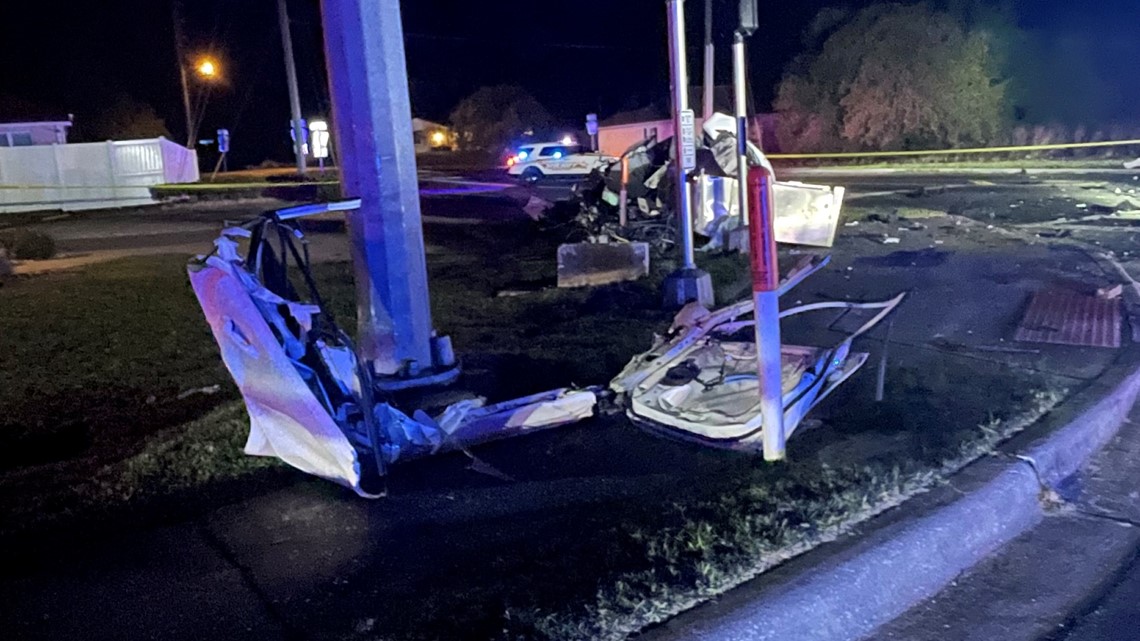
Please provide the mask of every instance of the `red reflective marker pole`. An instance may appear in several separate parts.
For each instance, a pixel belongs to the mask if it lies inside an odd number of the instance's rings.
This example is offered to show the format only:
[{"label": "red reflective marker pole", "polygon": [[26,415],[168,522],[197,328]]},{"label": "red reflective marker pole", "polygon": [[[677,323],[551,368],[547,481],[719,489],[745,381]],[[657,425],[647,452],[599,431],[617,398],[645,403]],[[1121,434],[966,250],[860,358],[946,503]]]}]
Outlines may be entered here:
[{"label": "red reflective marker pole", "polygon": [[757,354],[763,453],[766,461],[782,460],[785,456],[784,410],[782,396],[782,369],[778,290],[779,277],[774,228],[775,206],[773,188],[775,179],[764,167],[751,167],[748,176],[749,195],[748,207],[750,242],[750,254],[755,312]]}]

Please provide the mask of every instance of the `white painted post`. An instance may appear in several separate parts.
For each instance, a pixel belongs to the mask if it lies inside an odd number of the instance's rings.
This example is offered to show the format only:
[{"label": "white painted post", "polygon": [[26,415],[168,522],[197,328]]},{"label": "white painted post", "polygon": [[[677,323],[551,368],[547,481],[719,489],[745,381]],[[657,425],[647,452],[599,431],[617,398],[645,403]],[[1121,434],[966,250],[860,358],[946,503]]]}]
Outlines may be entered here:
[{"label": "white painted post", "polygon": [[749,213],[750,259],[752,271],[756,345],[757,351],[763,454],[766,461],[776,461],[785,458],[785,434],[783,420],[781,335],[779,322],[778,267],[775,236],[773,224],[775,215],[774,178],[765,167],[753,167],[749,173],[750,201]]},{"label": "white painted post", "polygon": [[117,178],[117,166],[115,155],[115,147],[113,141],[107,141],[106,144],[108,159],[108,165],[110,177],[111,193],[109,200],[114,201],[118,199]]}]

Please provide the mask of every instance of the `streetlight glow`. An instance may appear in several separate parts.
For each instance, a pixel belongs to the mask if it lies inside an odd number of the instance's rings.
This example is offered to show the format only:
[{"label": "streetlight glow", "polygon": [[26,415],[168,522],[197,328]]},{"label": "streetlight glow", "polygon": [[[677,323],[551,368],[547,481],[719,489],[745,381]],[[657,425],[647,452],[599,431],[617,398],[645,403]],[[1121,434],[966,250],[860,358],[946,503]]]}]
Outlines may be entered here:
[{"label": "streetlight glow", "polygon": [[207,58],[200,61],[196,68],[200,75],[206,78],[212,78],[217,75],[218,71],[216,63],[212,60]]},{"label": "streetlight glow", "polygon": [[441,131],[435,131],[431,136],[431,141],[434,145],[438,146],[442,145],[445,141],[445,134]]}]

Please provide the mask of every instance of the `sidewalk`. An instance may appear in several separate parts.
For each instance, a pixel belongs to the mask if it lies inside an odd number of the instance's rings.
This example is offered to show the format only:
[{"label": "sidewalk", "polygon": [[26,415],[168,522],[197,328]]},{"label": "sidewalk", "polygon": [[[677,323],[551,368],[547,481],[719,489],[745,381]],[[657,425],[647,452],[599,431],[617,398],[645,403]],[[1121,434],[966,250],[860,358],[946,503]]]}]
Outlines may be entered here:
[{"label": "sidewalk", "polygon": [[[637,535],[672,530],[677,506],[690,506],[685,524],[742,487],[785,487],[826,467],[847,470],[890,465],[936,468],[984,435],[978,425],[1011,425],[1037,410],[1035,392],[1066,399],[1121,363],[1123,350],[1012,342],[1012,337],[1032,293],[1046,288],[1091,293],[1116,281],[1082,250],[956,217],[923,219],[924,228],[899,232],[897,224],[867,222],[841,229],[832,264],[788,294],[785,304],[831,299],[873,300],[911,291],[892,328],[885,403],[871,399],[881,338],[877,333],[855,346],[872,352],[871,362],[811,417],[816,426],[789,441],[791,464],[769,468],[753,458],[664,441],[641,433],[618,415],[479,449],[477,456],[514,480],[474,473],[463,456],[442,457],[394,470],[387,499],[365,502],[327,483],[298,476],[285,488],[205,513],[192,520],[137,531],[91,536],[65,531],[0,550],[0,627],[23,639],[200,639],[204,638],[359,639],[496,638],[506,628],[533,626],[545,614],[569,623],[619,579],[646,570]],[[587,305],[617,307],[648,325],[663,325],[653,305],[620,288],[599,291]],[[825,314],[785,326],[785,342],[826,343],[841,335],[839,318]],[[531,309],[553,323],[581,323],[583,342],[594,332],[614,331],[577,311],[537,304]],[[682,556],[682,575],[659,596],[661,618],[692,602],[683,589],[690,557]],[[620,638],[620,626],[646,620],[644,609],[624,614],[601,636],[583,622],[577,638]],[[803,545],[822,543],[829,534],[807,527]],[[714,261],[714,268],[745,274],[741,262]],[[725,584],[747,576],[741,567],[726,565]],[[719,293],[745,293],[748,283],[740,280]],[[517,340],[541,343],[540,333]],[[899,244],[883,244],[884,236],[899,237]]]}]

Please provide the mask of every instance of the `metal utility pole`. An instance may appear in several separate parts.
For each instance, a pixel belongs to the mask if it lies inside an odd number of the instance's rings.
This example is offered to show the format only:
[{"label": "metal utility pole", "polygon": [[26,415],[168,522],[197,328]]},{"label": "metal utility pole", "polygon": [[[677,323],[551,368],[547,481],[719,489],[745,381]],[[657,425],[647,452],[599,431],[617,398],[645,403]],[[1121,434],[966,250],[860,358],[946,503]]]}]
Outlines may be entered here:
[{"label": "metal utility pole", "polygon": [[678,241],[682,254],[682,267],[668,276],[664,283],[664,302],[666,307],[679,308],[691,301],[696,301],[705,307],[713,305],[714,299],[710,275],[696,267],[695,260],[692,221],[692,191],[688,176],[695,167],[696,135],[694,113],[688,107],[688,77],[686,62],[684,0],[667,0],[671,76],[673,100],[673,113],[676,189],[675,207],[678,218]]},{"label": "metal utility pole", "polygon": [[778,287],[779,276],[774,227],[775,212],[774,177],[765,166],[749,168],[747,155],[748,127],[746,105],[747,88],[745,64],[745,38],[758,29],[756,0],[740,0],[739,25],[734,34],[733,49],[733,70],[738,162],[739,202],[741,214],[749,216],[750,258],[753,281],[753,294],[763,454],[766,461],[782,460],[785,456],[784,412],[782,382],[782,361]]},{"label": "metal utility pole", "polygon": [[291,113],[291,123],[294,141],[294,148],[297,172],[303,175],[306,171],[306,160],[304,143],[305,139],[305,130],[301,110],[289,20],[286,0],[278,0],[278,13],[283,49]]},{"label": "metal utility pole", "polygon": [[745,58],[745,37],[751,32],[745,30],[742,23],[741,29],[735,30],[732,49],[733,59],[733,82],[735,107],[737,151],[738,212],[743,216],[748,212],[748,157],[747,153],[748,131],[746,98],[747,92]]},{"label": "metal utility pole", "polygon": [[380,376],[376,386],[387,389],[451,381],[458,373],[447,337],[434,337],[430,307],[399,0],[322,0],[321,10],[342,186],[345,196],[362,198],[361,209],[347,214],[357,293],[359,357]]},{"label": "metal utility pole", "polygon": [[174,0],[171,4],[171,13],[175,43],[176,61],[179,69],[182,97],[184,109],[187,138],[186,147],[191,149],[195,147],[196,133],[194,129],[185,56],[186,44],[181,0]]},{"label": "metal utility pole", "polygon": [[713,10],[713,0],[705,0],[704,9],[704,56],[702,117],[708,119],[714,112],[714,72],[715,50],[712,34]]},{"label": "metal utility pole", "polygon": [[179,52],[179,60],[178,60],[184,109],[187,134],[187,139],[186,148],[193,149],[196,145],[196,133],[194,129],[192,113],[189,92],[188,80],[185,63]]}]

